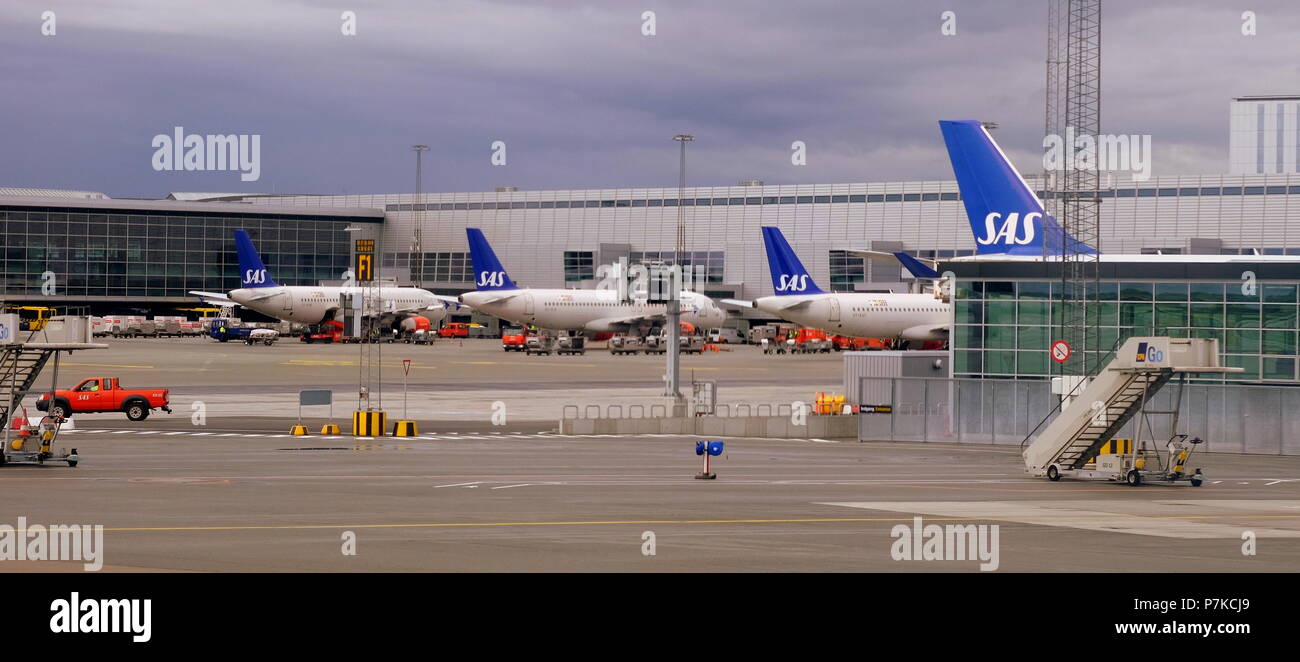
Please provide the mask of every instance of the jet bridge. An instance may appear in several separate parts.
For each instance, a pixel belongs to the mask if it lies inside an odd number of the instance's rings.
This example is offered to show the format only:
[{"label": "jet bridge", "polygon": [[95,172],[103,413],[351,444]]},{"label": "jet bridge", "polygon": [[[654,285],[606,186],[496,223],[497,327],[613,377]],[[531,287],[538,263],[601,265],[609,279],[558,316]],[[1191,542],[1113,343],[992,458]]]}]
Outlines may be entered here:
[{"label": "jet bridge", "polygon": [[[1141,440],[1143,425],[1150,432],[1149,415],[1168,415],[1173,417],[1172,430],[1176,431],[1183,384],[1190,374],[1241,372],[1242,368],[1220,366],[1217,338],[1134,337],[1129,339],[1115,352],[1111,361],[1089,379],[1081,380],[1063,398],[1059,414],[1054,418],[1050,415],[1021,443],[1027,473],[1057,481],[1063,476],[1117,480],[1137,486],[1143,479],[1170,482],[1186,480],[1198,487],[1202,480],[1200,469],[1190,474],[1185,469],[1186,461],[1201,439],[1187,440],[1187,435],[1176,434],[1166,442],[1167,458]],[[1103,454],[1103,447],[1135,416],[1139,419],[1135,443],[1125,452]],[[1174,378],[1179,378],[1177,397],[1171,411],[1151,411],[1147,405],[1154,394]],[[1126,447],[1115,443],[1108,448]]]}]

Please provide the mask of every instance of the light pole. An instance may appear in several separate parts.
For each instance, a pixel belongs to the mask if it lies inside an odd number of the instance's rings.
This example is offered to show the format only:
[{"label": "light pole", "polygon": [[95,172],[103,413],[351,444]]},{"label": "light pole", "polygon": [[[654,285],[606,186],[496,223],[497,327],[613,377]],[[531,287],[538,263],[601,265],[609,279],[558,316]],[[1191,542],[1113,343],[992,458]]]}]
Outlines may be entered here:
[{"label": "light pole", "polygon": [[686,179],[686,143],[694,141],[694,136],[689,134],[677,134],[672,138],[680,145],[679,170],[679,181],[675,249],[672,276],[669,281],[670,291],[667,300],[666,310],[669,327],[669,344],[667,355],[667,391],[665,395],[672,397],[679,406],[684,398],[680,389],[680,346],[681,340],[680,317],[681,310],[679,301],[683,256],[685,249],[684,202],[684,190]]},{"label": "light pole", "polygon": [[416,155],[416,200],[420,207],[420,213],[415,224],[415,228],[413,233],[412,252],[416,255],[412,268],[414,272],[412,279],[416,287],[422,287],[423,263],[422,236],[423,226],[426,216],[427,207],[422,196],[422,154],[430,149],[427,145],[419,144],[411,146]]}]

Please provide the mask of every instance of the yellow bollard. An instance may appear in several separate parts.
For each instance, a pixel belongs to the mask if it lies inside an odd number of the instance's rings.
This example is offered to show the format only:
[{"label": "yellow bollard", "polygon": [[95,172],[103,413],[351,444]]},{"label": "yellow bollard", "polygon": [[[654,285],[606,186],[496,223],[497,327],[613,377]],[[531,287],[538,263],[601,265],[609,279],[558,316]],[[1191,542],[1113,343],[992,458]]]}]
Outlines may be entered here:
[{"label": "yellow bollard", "polygon": [[396,421],[394,427],[393,436],[398,437],[409,437],[418,435],[418,427],[415,421]]},{"label": "yellow bollard", "polygon": [[325,435],[337,435],[341,434],[340,427],[336,424],[326,424],[321,427],[320,434]]},{"label": "yellow bollard", "polygon": [[292,426],[291,430],[291,434],[295,436],[304,436],[308,434],[307,429],[304,425],[299,424]]}]

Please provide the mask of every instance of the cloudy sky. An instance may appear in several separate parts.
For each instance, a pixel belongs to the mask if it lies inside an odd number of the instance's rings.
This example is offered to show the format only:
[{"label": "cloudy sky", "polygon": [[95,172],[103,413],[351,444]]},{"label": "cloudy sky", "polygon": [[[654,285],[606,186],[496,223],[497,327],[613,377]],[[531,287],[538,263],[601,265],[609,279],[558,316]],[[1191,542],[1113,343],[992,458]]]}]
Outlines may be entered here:
[{"label": "cloudy sky", "polygon": [[[689,179],[695,185],[726,185],[755,177],[774,184],[951,179],[936,120],[988,119],[1001,124],[996,136],[1023,170],[1039,169],[1043,125],[1046,4],[1037,0],[755,1],[641,0],[557,1],[477,0],[5,0],[0,12],[0,185],[95,190],[117,197],[161,197],[172,191],[355,193],[414,191],[413,143],[426,143],[425,191],[487,190],[506,183],[526,189],[667,186],[677,183],[676,133],[693,132]],[[1153,135],[1155,175],[1219,173],[1227,170],[1228,101],[1236,95],[1300,93],[1300,8],[1292,1],[1149,0],[1136,3],[1108,0],[1103,8],[1103,132]],[[244,183],[236,172],[155,172],[153,138],[178,126],[194,134],[260,134],[261,180]],[[807,166],[791,165],[790,144],[797,139],[807,144]],[[941,35],[942,12],[956,12],[957,35]],[[1257,35],[1242,36],[1242,11],[1257,15]],[[506,143],[506,165],[492,166],[492,142]],[[355,12],[356,36],[342,35],[345,11]],[[654,11],[655,35],[642,35],[646,11]]]}]

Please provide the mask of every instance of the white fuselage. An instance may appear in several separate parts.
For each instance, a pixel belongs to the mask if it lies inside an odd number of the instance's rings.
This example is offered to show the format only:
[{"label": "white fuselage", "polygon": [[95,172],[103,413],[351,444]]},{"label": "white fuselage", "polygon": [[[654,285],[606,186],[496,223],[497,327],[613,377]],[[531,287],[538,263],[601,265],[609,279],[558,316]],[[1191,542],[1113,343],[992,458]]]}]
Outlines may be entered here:
[{"label": "white fuselage", "polygon": [[[346,287],[277,286],[260,288],[243,288],[230,291],[228,295],[230,299],[249,309],[284,321],[317,324],[332,318],[337,310],[341,308],[341,296],[360,294],[363,298],[368,288]],[[406,287],[376,287],[380,301],[377,311],[367,311],[368,313],[419,314],[437,323],[446,317],[446,307],[433,294],[423,289]]]},{"label": "white fuselage", "polygon": [[947,340],[947,335],[944,331],[952,322],[952,306],[929,294],[822,293],[818,294],[761,297],[753,302],[755,308],[800,325],[842,335],[871,338],[902,338],[908,340]]},{"label": "white fuselage", "polygon": [[[544,329],[561,330],[581,330],[592,333],[615,332],[626,328],[629,319],[666,316],[666,305],[620,299],[614,290],[521,289],[517,290],[473,291],[461,295],[460,300],[476,310],[519,324],[532,324]],[[708,297],[698,293],[682,292],[680,298],[681,319],[702,328],[718,327],[727,315]]]}]

